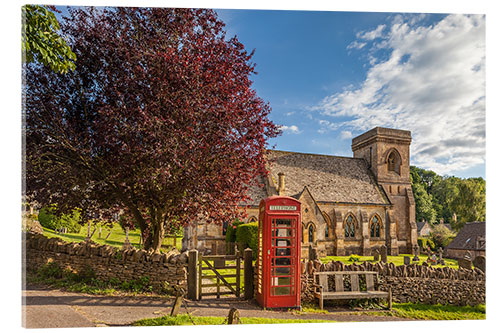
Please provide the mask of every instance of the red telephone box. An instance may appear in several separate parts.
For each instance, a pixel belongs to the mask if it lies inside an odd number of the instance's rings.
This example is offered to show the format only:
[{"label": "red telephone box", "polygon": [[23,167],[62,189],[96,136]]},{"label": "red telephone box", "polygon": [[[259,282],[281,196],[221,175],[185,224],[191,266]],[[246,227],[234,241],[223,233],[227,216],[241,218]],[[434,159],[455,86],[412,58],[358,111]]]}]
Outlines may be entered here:
[{"label": "red telephone box", "polygon": [[300,237],[301,227],[301,215],[300,202],[290,197],[274,196],[262,200],[259,207],[259,240],[257,262],[257,301],[264,308],[300,308],[300,269],[301,241]]}]

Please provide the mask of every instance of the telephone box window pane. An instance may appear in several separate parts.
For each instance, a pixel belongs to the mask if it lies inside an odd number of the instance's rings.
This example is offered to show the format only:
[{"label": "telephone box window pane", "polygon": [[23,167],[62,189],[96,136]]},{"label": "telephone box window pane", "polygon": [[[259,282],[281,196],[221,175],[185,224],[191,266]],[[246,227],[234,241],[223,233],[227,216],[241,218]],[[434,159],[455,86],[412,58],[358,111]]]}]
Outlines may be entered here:
[{"label": "telephone box window pane", "polygon": [[292,229],[273,229],[273,237],[291,237],[292,235]]},{"label": "telephone box window pane", "polygon": [[279,227],[283,227],[287,228],[292,227],[292,220],[290,219],[276,219],[276,227],[281,228]]},{"label": "telephone box window pane", "polygon": [[289,239],[275,239],[275,247],[288,247],[292,244],[291,243]]},{"label": "telephone box window pane", "polygon": [[291,254],[291,249],[289,248],[276,248],[275,251],[275,255],[278,256],[290,256]]},{"label": "telephone box window pane", "polygon": [[283,258],[273,258],[273,263],[274,261],[275,266],[289,266],[290,264],[290,258],[285,257]]},{"label": "telephone box window pane", "polygon": [[275,287],[274,290],[274,295],[278,295],[276,296],[283,295],[290,295],[291,288],[289,287]]},{"label": "telephone box window pane", "polygon": [[276,267],[274,270],[275,276],[281,276],[290,275],[291,269],[290,267]]}]

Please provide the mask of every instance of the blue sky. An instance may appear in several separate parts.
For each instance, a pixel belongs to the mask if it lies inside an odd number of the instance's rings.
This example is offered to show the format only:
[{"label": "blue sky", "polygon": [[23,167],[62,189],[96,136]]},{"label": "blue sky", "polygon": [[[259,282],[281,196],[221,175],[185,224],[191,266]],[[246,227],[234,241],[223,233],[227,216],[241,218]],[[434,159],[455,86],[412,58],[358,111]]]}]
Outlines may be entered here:
[{"label": "blue sky", "polygon": [[227,10],[216,10],[225,23],[228,37],[236,35],[248,50],[255,49],[254,60],[258,74],[253,77],[254,87],[260,96],[272,106],[271,120],[282,126],[283,135],[270,142],[276,149],[346,156],[353,156],[350,146],[352,138],[376,126],[381,126],[411,130],[413,138],[411,164],[445,174],[463,177],[485,177],[485,76],[484,72],[485,40],[484,31],[485,17],[481,15],[412,14],[316,11]]},{"label": "blue sky", "polygon": [[[217,9],[218,16],[226,23],[227,38],[236,35],[249,51],[255,49],[254,61],[258,74],[252,77],[255,91],[272,107],[271,119],[282,128],[283,135],[270,141],[270,146],[283,150],[345,156],[353,156],[350,146],[352,138],[376,126],[405,129],[412,131],[411,164],[445,175],[454,175],[460,177],[485,177],[485,15],[418,14],[323,11],[255,10]],[[60,6],[64,16],[66,10]]]}]

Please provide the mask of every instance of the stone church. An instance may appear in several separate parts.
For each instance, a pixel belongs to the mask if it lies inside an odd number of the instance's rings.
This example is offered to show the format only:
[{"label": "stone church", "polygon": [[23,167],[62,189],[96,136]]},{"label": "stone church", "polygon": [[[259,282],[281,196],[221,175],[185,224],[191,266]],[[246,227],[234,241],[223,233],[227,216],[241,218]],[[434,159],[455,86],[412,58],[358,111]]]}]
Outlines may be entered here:
[{"label": "stone church", "polygon": [[[240,206],[247,212],[247,222],[257,221],[259,203],[265,196],[282,195],[293,197],[302,203],[302,256],[307,257],[310,248],[315,248],[319,256],[334,255],[371,255],[373,250],[385,244],[389,254],[410,253],[412,248],[417,242],[417,227],[415,219],[415,204],[411,186],[409,167],[411,135],[410,131],[377,127],[352,139],[353,157],[345,157],[271,150],[266,151],[268,176],[257,180],[255,185],[249,190],[250,200]],[[221,254],[225,251],[225,229],[227,225],[207,224],[199,221],[184,229],[183,249],[196,248],[200,251]]]}]

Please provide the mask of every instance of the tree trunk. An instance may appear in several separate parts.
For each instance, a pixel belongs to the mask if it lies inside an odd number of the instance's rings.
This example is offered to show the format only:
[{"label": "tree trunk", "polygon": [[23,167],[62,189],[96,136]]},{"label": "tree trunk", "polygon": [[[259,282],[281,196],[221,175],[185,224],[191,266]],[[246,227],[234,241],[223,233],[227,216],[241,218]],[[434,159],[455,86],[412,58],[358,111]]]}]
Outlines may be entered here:
[{"label": "tree trunk", "polygon": [[159,253],[160,251],[161,246],[163,242],[165,229],[164,226],[163,222],[157,220],[153,227],[152,243],[152,247],[155,253]]}]

